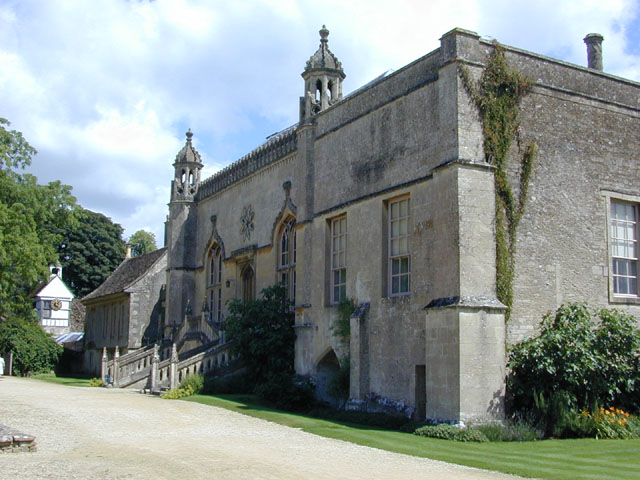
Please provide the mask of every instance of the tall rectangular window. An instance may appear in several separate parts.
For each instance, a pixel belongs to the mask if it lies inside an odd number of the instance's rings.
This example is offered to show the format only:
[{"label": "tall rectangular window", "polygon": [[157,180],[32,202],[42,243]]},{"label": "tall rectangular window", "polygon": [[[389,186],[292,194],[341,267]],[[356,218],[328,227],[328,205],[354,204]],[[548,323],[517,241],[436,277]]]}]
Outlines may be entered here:
[{"label": "tall rectangular window", "polygon": [[347,220],[345,216],[337,219],[332,220],[331,225],[331,303],[337,303],[346,298],[346,251],[347,229]]},{"label": "tall rectangular window", "polygon": [[638,205],[619,201],[612,201],[611,206],[610,225],[612,267],[613,294],[623,296],[638,296]]},{"label": "tall rectangular window", "polygon": [[389,237],[388,241],[389,249],[389,294],[392,296],[404,295],[410,293],[410,264],[409,239],[409,210],[410,202],[409,197],[389,202],[388,208],[389,210],[388,218],[389,223],[388,227]]}]

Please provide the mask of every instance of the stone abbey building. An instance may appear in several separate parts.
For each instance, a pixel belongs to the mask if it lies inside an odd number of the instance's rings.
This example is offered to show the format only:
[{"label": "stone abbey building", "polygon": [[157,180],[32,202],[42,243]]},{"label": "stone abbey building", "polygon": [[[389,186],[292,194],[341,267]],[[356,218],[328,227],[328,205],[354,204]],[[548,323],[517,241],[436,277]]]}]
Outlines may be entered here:
[{"label": "stone abbey building", "polygon": [[[587,301],[590,305],[620,308],[640,318],[638,279],[638,220],[640,201],[640,84],[602,72],[600,35],[588,35],[589,69],[507,46],[503,47],[507,63],[528,77],[533,85],[520,106],[518,137],[510,149],[510,177],[518,178],[519,145],[535,141],[538,149],[530,179],[526,207],[518,228],[513,303],[509,320],[496,292],[496,250],[495,167],[485,161],[481,119],[463,83],[462,67],[478,79],[496,45],[460,28],[444,34],[438,49],[391,74],[379,78],[347,96],[342,96],[343,67],[328,47],[328,31],[322,27],[320,45],[302,72],[299,124],[267,139],[266,143],[208,179],[201,179],[202,159],[192,145],[192,132],[176,158],[166,230],[167,270],[165,327],[203,317],[223,334],[226,301],[232,298],[253,299],[265,287],[281,282],[295,306],[296,372],[314,377],[321,397],[341,361],[351,362],[350,406],[372,410],[389,409],[418,417],[463,420],[501,414],[503,408],[506,346],[534,333],[542,315],[569,301]],[[350,345],[344,345],[332,332],[340,299],[352,298],[359,307],[351,318]]]}]

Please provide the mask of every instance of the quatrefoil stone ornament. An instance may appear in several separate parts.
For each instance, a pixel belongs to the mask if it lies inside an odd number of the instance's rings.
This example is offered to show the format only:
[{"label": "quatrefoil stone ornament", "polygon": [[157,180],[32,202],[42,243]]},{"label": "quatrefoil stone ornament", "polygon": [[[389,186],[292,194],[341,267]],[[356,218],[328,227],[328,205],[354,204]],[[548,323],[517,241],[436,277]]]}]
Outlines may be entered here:
[{"label": "quatrefoil stone ornament", "polygon": [[251,205],[248,205],[243,208],[243,212],[241,218],[241,223],[240,232],[245,241],[247,241],[250,239],[251,233],[254,229],[254,224],[253,220],[255,215]]}]

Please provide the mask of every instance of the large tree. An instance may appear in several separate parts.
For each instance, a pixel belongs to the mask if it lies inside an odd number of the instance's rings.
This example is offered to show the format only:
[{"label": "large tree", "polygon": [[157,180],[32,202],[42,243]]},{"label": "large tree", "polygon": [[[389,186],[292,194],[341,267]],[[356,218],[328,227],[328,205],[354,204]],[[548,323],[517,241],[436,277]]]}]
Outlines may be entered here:
[{"label": "large tree", "polygon": [[62,239],[59,245],[59,253],[65,282],[72,290],[76,296],[85,296],[99,286],[123,260],[125,255],[125,243],[122,238],[123,229],[119,224],[113,223],[111,219],[102,214],[78,207],[75,213],[76,220],[75,224],[61,231]]},{"label": "large tree", "polygon": [[149,253],[157,250],[155,235],[153,233],[142,230],[138,230],[129,238],[128,243],[130,244],[132,251],[132,256],[135,257]]},{"label": "large tree", "polygon": [[31,163],[32,157],[38,152],[29,145],[20,132],[6,129],[11,124],[5,119],[0,117],[0,319],[12,314],[23,316],[31,316],[33,308],[27,294],[47,275],[48,265],[57,262],[57,246],[60,240],[59,230],[73,223],[73,210],[75,200],[71,193],[71,187],[62,184],[58,181],[43,185],[38,184],[35,176],[20,172]]}]

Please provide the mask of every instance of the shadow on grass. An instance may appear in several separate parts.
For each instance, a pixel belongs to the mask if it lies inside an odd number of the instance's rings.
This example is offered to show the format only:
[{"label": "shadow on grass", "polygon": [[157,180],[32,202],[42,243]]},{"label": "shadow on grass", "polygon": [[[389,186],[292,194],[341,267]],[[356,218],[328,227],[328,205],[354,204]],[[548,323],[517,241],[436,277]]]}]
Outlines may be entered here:
[{"label": "shadow on grass", "polygon": [[31,375],[29,378],[68,386],[85,387],[89,387],[90,376],[79,375],[69,376],[58,376],[52,373],[42,373]]}]

